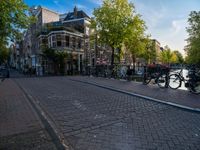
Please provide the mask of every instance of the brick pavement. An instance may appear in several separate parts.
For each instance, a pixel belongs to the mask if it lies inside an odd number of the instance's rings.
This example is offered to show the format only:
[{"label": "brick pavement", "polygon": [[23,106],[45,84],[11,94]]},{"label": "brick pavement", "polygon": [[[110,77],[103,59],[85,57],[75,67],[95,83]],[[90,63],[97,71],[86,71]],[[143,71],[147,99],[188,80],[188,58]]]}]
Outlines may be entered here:
[{"label": "brick pavement", "polygon": [[47,78],[37,78],[15,79],[25,90],[29,94],[39,101],[42,107],[56,124],[56,125],[63,133],[66,141],[76,150],[117,150],[148,149],[148,150],[173,149],[180,150],[185,149],[199,149],[200,145],[200,114],[187,111],[155,102],[149,101],[136,97],[86,84],[72,81],[67,77],[49,77]]},{"label": "brick pavement", "polygon": [[84,76],[78,76],[74,77],[71,77],[71,80],[72,79],[94,83],[101,85],[110,87],[134,93],[146,96],[153,98],[155,98],[162,101],[169,102],[170,102],[188,107],[190,107],[196,109],[200,109],[200,95],[196,95],[187,91],[183,90],[173,90],[169,88],[165,89],[162,89],[157,86],[158,85],[143,85],[142,83],[136,82],[122,81],[113,79],[101,78],[92,77]]},{"label": "brick pavement", "polygon": [[49,135],[42,124],[41,124],[40,120],[33,109],[32,108],[24,94],[14,82],[13,80],[7,79],[2,83],[0,85],[0,149],[5,150],[9,150],[18,149],[23,150],[23,149],[27,150],[28,149],[37,150],[41,149],[42,150],[46,149],[51,150],[55,150],[56,148]]}]

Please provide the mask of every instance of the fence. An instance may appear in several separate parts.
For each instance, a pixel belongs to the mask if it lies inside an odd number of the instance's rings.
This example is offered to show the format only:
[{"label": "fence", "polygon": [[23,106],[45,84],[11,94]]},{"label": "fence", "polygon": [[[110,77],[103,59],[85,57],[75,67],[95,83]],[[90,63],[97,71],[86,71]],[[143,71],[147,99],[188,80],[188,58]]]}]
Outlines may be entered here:
[{"label": "fence", "polygon": [[[134,69],[131,68],[131,66],[121,65],[117,65],[113,66],[109,65],[99,65],[95,67],[86,67],[86,71],[85,75],[90,75],[100,77],[110,78],[123,79],[133,80],[134,78],[142,78],[144,72],[144,68],[142,67],[138,67]],[[140,80],[142,79],[138,79]]]}]

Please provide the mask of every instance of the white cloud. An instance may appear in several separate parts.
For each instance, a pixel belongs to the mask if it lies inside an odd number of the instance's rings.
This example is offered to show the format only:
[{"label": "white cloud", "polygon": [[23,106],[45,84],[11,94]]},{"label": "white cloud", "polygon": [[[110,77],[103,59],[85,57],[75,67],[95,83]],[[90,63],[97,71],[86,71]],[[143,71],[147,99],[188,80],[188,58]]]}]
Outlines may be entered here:
[{"label": "white cloud", "polygon": [[148,27],[151,28],[156,28],[161,21],[161,20],[165,18],[167,11],[165,7],[161,4],[157,4],[159,5],[159,9],[156,9],[148,6],[143,3],[142,3],[138,1],[137,0],[134,4],[136,5],[136,12],[142,15],[142,17],[146,22]]},{"label": "white cloud", "polygon": [[175,50],[179,50],[183,55],[184,53],[183,49],[186,44],[185,39],[187,38],[187,34],[185,29],[187,25],[187,20],[182,18],[185,18],[185,16],[180,17],[180,14],[172,14],[169,8],[165,5],[163,1],[159,1],[159,3],[156,3],[156,7],[152,6],[152,4],[150,0],[149,1],[147,0],[146,3],[142,2],[139,0],[129,0],[135,3],[136,8],[136,12],[142,15],[142,20],[143,18],[146,23],[148,29],[147,33],[151,34],[153,39],[154,38],[156,39],[161,43],[161,47],[162,46],[168,45],[171,49]]},{"label": "white cloud", "polygon": [[184,50],[183,50],[185,45],[187,44],[185,40],[187,38],[187,34],[185,28],[187,25],[187,20],[185,19],[178,19],[174,20],[171,20],[171,26],[162,28],[156,29],[151,30],[154,39],[155,38],[161,43],[161,47],[162,46],[168,45],[172,50],[179,50],[184,56]]},{"label": "white cloud", "polygon": [[172,21],[172,25],[170,29],[171,32],[169,34],[168,41],[172,47],[173,49],[177,49],[182,53],[184,53],[184,46],[188,43],[185,40],[187,39],[187,35],[186,31],[187,21],[186,19],[177,19],[179,20],[174,20]]},{"label": "white cloud", "polygon": [[186,26],[186,22],[188,22],[184,19],[179,19],[181,20],[173,20],[171,24],[172,24],[171,30],[173,34],[177,34],[184,30],[185,30]]}]

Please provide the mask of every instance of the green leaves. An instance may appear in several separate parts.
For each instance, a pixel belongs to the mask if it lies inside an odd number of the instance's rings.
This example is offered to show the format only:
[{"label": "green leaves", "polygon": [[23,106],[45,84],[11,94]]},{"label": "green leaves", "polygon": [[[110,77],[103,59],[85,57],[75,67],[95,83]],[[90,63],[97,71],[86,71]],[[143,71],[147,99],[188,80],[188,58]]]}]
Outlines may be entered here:
[{"label": "green leaves", "polygon": [[188,57],[187,55],[187,59],[188,63],[196,64],[200,64],[200,11],[196,12],[198,11],[192,11],[189,16],[188,22],[189,24],[189,28],[188,26],[187,31],[189,34],[189,38],[187,40],[188,44],[186,50]]},{"label": "green leaves", "polygon": [[5,61],[8,57],[6,53],[5,54],[6,47],[10,41],[14,42],[12,41],[20,40],[22,36],[22,30],[28,28],[29,24],[31,24],[33,21],[33,17],[29,17],[28,14],[29,7],[22,1],[24,0],[0,0],[0,11],[1,9],[0,16],[0,52],[1,56],[0,61]]},{"label": "green leaves", "polygon": [[[2,40],[5,41],[9,39],[13,40],[14,39],[18,38],[21,30],[27,28],[28,26],[31,22],[31,18],[27,16],[28,12],[28,6],[24,4],[25,3],[21,0],[1,0],[0,3],[1,3],[0,6],[1,13],[0,14],[0,41],[2,44]],[[5,44],[4,42],[3,44]]]},{"label": "green leaves", "polygon": [[169,47],[167,46],[166,45],[164,49],[160,54],[160,60],[161,62],[166,64],[175,63],[183,63],[184,60],[182,54],[180,52],[176,51],[171,51]]},{"label": "green leaves", "polygon": [[136,57],[144,56],[146,52],[147,48],[147,46],[149,43],[150,42],[148,38],[144,33],[146,28],[144,21],[141,19],[139,15],[134,15],[130,21],[129,26],[127,28],[126,39],[125,37],[124,43],[126,48],[130,53],[132,55],[132,59],[134,65],[135,63]]},{"label": "green leaves", "polygon": [[[49,48],[45,47],[43,49],[43,55],[49,60],[53,62],[54,66],[54,70],[55,69],[54,72],[56,70],[55,68],[60,68],[59,69],[59,72],[62,74],[64,74],[65,64],[67,58],[69,58],[70,60],[70,58],[69,54],[65,51],[62,51]],[[57,64],[57,67],[55,67],[56,66]]]},{"label": "green leaves", "polygon": [[[94,27],[99,36],[101,41],[106,44],[107,44],[112,48],[113,52],[114,53],[114,50],[115,49],[121,49],[122,45],[125,44],[125,45],[131,52],[135,52],[143,46],[141,42],[140,41],[144,36],[145,25],[143,20],[139,18],[141,17],[140,16],[136,14],[134,9],[135,9],[133,3],[129,3],[128,0],[104,0],[103,5],[99,8],[94,10],[94,19],[92,23],[92,27]],[[112,63],[111,63],[113,66],[113,62],[114,58],[113,59],[112,57]],[[132,46],[132,45],[137,46],[137,48]],[[112,54],[113,57],[114,57],[114,54]]]},{"label": "green leaves", "polygon": [[0,65],[3,63],[5,63],[9,55],[9,51],[6,47],[2,46],[4,47],[0,46]]},{"label": "green leaves", "polygon": [[184,63],[184,59],[182,54],[178,51],[174,51],[175,56],[176,54],[177,59],[177,63],[181,64]]},{"label": "green leaves", "polygon": [[64,60],[65,59],[66,59],[68,55],[67,52],[63,51],[61,51],[49,48],[43,48],[43,53],[47,58],[56,63],[57,62],[63,62]]}]

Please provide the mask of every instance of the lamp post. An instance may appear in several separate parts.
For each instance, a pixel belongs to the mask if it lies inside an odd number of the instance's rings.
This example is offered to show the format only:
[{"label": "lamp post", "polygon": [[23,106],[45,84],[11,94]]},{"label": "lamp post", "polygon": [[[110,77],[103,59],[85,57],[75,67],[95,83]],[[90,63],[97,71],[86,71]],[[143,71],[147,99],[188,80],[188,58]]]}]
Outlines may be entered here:
[{"label": "lamp post", "polygon": [[98,49],[98,44],[97,46],[98,42],[98,36],[96,32],[95,35],[95,63],[94,61],[95,65],[95,71],[96,77],[98,73],[97,72],[97,63]]}]

